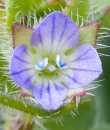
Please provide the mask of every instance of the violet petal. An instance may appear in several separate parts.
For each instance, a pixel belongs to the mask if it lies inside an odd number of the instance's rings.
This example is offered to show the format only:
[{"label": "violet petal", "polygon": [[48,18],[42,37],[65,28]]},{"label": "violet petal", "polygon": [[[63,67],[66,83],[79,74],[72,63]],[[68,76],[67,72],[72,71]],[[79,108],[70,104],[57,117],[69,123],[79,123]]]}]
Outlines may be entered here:
[{"label": "violet petal", "polygon": [[13,52],[10,65],[10,74],[13,80],[20,86],[26,88],[31,88],[33,87],[32,82],[33,71],[33,67],[29,60],[30,55],[29,57],[28,46],[26,45],[19,45],[21,46],[16,47]]},{"label": "violet petal", "polygon": [[55,110],[59,108],[66,96],[67,92],[67,88],[63,86],[59,86],[51,81],[48,82],[48,81],[44,82],[38,84],[33,88],[33,92],[36,99],[43,107],[44,109],[49,110]]},{"label": "violet petal", "polygon": [[64,44],[67,48],[71,48],[74,47],[78,44],[79,40],[79,37],[78,28],[74,22],[68,17],[64,14],[60,12],[56,11],[57,12],[54,12],[47,16],[38,26],[35,30],[32,35],[31,42],[31,46],[35,46],[42,45],[46,47],[50,47],[52,46],[55,50],[55,46],[56,47],[60,45],[63,46]]},{"label": "violet petal", "polygon": [[87,44],[83,44],[85,45],[80,46],[74,53],[71,57],[71,62],[64,74],[64,81],[66,81],[66,84],[68,88],[75,88],[84,86],[90,83],[94,80],[99,77],[99,76],[102,72],[102,68],[100,59],[96,50],[91,46]]}]

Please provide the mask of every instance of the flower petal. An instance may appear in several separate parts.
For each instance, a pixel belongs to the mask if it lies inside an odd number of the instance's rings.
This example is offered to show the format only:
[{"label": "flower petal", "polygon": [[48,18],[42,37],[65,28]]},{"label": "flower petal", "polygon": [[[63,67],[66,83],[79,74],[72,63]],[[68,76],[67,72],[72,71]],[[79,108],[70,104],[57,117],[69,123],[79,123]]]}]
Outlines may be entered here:
[{"label": "flower petal", "polygon": [[42,82],[38,84],[33,88],[33,92],[35,97],[39,103],[43,106],[44,109],[49,110],[54,110],[58,109],[63,102],[64,98],[65,99],[67,92],[67,88],[63,86],[59,86],[51,81],[47,82],[49,81],[46,81]]},{"label": "flower petal", "polygon": [[28,46],[26,45],[22,45],[20,46],[19,46],[15,48],[11,59],[10,68],[10,74],[13,80],[20,86],[26,88],[31,88],[33,87],[32,82],[32,77],[34,72],[33,71],[33,66],[30,62],[30,58],[28,50]]},{"label": "flower petal", "polygon": [[35,30],[32,35],[31,41],[31,45],[34,46],[38,46],[40,44],[46,47],[47,48],[51,48],[52,46],[55,50],[55,46],[57,49],[57,46],[61,45],[61,46],[65,45],[66,47],[71,48],[77,45],[79,40],[79,37],[78,28],[74,22],[68,17],[64,14],[60,12],[56,11],[57,12],[54,12],[47,16],[39,25]]},{"label": "flower petal", "polygon": [[66,81],[66,83],[67,87],[71,88],[75,88],[84,86],[90,83],[94,80],[99,77],[99,76],[102,72],[101,62],[98,55],[97,51],[91,46],[87,44],[83,44],[85,45],[80,46],[74,53],[71,57],[71,62],[69,66],[68,64],[68,68],[66,72],[65,70],[64,77],[64,81]]}]

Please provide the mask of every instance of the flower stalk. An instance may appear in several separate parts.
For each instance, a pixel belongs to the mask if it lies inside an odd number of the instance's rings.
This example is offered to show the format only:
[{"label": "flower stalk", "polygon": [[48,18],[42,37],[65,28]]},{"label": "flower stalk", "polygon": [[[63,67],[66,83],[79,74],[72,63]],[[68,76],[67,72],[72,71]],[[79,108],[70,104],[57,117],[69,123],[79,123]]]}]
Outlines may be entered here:
[{"label": "flower stalk", "polygon": [[63,107],[55,111],[46,111],[42,109],[41,108],[39,105],[38,106],[34,100],[29,101],[31,100],[29,99],[27,99],[20,96],[14,95],[6,94],[0,91],[0,103],[5,106],[7,106],[14,109],[25,112],[26,113],[28,113],[34,116],[36,116],[44,118],[53,118],[53,117],[55,118],[65,114],[75,107],[75,100],[76,99],[72,100],[72,102],[65,107]]}]

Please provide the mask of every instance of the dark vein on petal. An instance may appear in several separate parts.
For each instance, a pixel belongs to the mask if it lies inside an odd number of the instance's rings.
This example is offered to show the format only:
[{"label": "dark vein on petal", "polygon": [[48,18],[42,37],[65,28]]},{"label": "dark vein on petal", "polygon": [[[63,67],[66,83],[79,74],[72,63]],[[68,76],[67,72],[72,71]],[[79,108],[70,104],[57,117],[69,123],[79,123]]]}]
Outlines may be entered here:
[{"label": "dark vein on petal", "polygon": [[24,52],[28,54],[27,48],[28,50],[27,46],[23,45],[25,46],[22,46],[22,49],[21,54],[23,52],[24,54]]},{"label": "dark vein on petal", "polygon": [[42,98],[43,93],[43,89],[44,85],[43,83],[40,87],[41,87],[40,92],[40,98]]},{"label": "dark vein on petal", "polygon": [[[75,31],[71,33],[73,34],[69,34],[71,35],[67,38],[66,39],[66,40],[63,44],[63,45],[67,43],[70,39],[72,37],[77,37],[75,35],[77,32],[77,30],[73,30]],[[74,43],[73,42],[73,44],[74,44]]]},{"label": "dark vein on petal", "polygon": [[23,60],[17,56],[15,55],[14,57],[18,60],[22,62],[30,64],[29,62]]},{"label": "dark vein on petal", "polygon": [[65,32],[67,25],[66,27],[67,23],[67,20],[65,20],[64,28],[63,29],[62,33],[60,37],[59,43],[60,43],[62,39]]},{"label": "dark vein on petal", "polygon": [[50,92],[50,86],[48,82],[48,86],[47,90],[49,95],[50,107],[52,104],[52,102]]},{"label": "dark vein on petal", "polygon": [[53,83],[55,88],[60,95],[59,89],[57,87],[59,86],[57,85],[54,83]]},{"label": "dark vein on petal", "polygon": [[31,80],[34,75],[32,75],[28,77],[24,83],[26,85],[30,80],[30,78]]},{"label": "dark vein on petal", "polygon": [[82,71],[95,72],[100,72],[102,71],[94,70],[83,69],[73,68],[69,68],[76,71]]},{"label": "dark vein on petal", "polygon": [[54,28],[55,24],[55,18],[53,14],[52,25],[52,37],[51,35],[52,41],[51,42],[53,45],[54,34],[54,30],[55,26]]},{"label": "dark vein on petal", "polygon": [[29,69],[24,69],[18,72],[15,72],[10,75],[16,75],[21,73],[27,71],[31,70],[33,68],[27,68]]},{"label": "dark vein on petal", "polygon": [[[38,32],[39,38],[41,42],[42,46],[43,44],[41,35],[40,28],[38,28]],[[36,40],[36,42],[37,42],[37,41]]]},{"label": "dark vein on petal", "polygon": [[83,84],[79,82],[74,78],[69,76],[69,75],[62,73],[65,75],[69,78],[71,79],[78,84]]},{"label": "dark vein on petal", "polygon": [[[87,51],[78,57],[74,60],[72,61],[74,62],[85,59],[87,59],[87,57],[83,58],[82,57],[86,55],[87,55],[87,54],[90,50],[89,48]],[[89,58],[90,60],[90,57]]]},{"label": "dark vein on petal", "polygon": [[[59,90],[64,90],[64,87],[61,87],[54,83],[53,83],[56,89],[56,91],[57,89],[59,93]],[[66,88],[66,87],[65,86],[65,88]]]}]

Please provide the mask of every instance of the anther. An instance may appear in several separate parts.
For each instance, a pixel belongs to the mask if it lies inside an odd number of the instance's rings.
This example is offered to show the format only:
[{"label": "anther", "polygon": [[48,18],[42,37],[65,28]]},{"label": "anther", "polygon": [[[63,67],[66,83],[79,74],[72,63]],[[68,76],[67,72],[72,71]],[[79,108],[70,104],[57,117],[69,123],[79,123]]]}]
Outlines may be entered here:
[{"label": "anther", "polygon": [[61,69],[65,69],[67,66],[65,62],[63,61],[59,55],[57,55],[56,60],[56,62],[59,68]]},{"label": "anther", "polygon": [[35,69],[40,70],[42,70],[47,66],[48,62],[48,58],[44,58],[41,62],[37,62],[35,66]]}]

